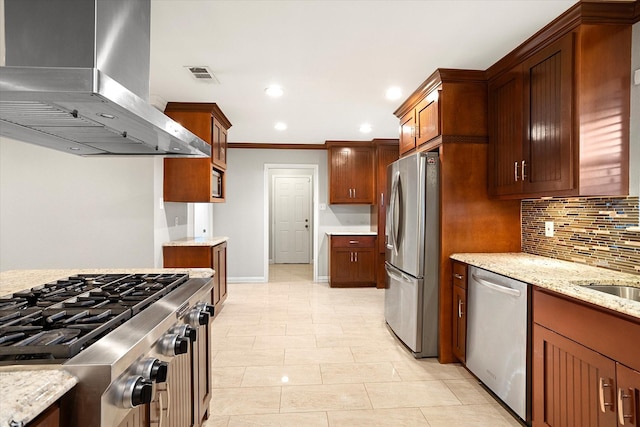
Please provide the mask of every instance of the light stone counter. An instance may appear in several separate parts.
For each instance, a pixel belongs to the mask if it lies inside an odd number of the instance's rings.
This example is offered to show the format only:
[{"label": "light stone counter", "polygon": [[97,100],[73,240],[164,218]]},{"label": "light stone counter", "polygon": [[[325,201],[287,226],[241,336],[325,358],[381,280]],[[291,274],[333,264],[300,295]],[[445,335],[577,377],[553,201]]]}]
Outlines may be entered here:
[{"label": "light stone counter", "polygon": [[190,237],[167,242],[163,243],[163,246],[216,246],[229,240],[228,237],[223,236],[221,237],[206,238],[198,237]]},{"label": "light stone counter", "polygon": [[579,285],[595,283],[600,284],[616,284],[640,287],[640,275],[618,272],[602,268],[589,266],[582,264],[522,253],[461,253],[452,255],[450,258],[481,268],[562,294],[638,318],[640,318],[640,303],[584,287]]},{"label": "light stone counter", "polygon": [[169,269],[155,268],[124,268],[120,269],[106,268],[104,269],[54,269],[32,270],[12,270],[0,273],[0,296],[9,294],[44,284],[49,282],[79,274],[116,274],[120,273],[124,274],[183,273],[188,273],[191,278],[203,278],[212,277],[214,270],[207,268],[173,268]]},{"label": "light stone counter", "polygon": [[56,365],[37,367],[30,366],[17,369],[13,367],[6,367],[0,368],[0,426],[19,426],[26,425],[77,384],[76,378]]},{"label": "light stone counter", "polygon": [[377,232],[371,231],[344,231],[340,230],[342,231],[328,231],[327,230],[326,235],[331,236],[341,236],[358,235],[373,236],[377,236]]}]

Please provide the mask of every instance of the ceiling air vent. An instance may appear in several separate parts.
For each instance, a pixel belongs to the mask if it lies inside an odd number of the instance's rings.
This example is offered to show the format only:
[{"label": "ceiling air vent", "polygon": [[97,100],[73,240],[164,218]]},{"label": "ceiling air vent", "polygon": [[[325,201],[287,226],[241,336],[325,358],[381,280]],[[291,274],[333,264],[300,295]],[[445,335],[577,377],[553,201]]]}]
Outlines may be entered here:
[{"label": "ceiling air vent", "polygon": [[185,66],[187,69],[195,79],[202,82],[206,82],[218,84],[220,83],[219,81],[207,66]]}]

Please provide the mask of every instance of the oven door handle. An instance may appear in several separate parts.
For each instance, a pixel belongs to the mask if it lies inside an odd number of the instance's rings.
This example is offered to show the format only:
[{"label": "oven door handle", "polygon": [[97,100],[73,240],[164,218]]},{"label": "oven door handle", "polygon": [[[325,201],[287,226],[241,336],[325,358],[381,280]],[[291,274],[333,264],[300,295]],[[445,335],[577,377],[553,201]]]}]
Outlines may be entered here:
[{"label": "oven door handle", "polygon": [[515,297],[520,297],[521,293],[519,290],[497,284],[486,280],[475,275],[472,275],[473,280],[479,284],[501,293],[503,293]]}]

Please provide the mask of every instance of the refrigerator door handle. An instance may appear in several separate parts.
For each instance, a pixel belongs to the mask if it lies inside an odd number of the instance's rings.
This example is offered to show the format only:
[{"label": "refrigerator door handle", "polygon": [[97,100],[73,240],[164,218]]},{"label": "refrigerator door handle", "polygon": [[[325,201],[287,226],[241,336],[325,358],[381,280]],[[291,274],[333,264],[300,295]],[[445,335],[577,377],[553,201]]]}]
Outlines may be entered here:
[{"label": "refrigerator door handle", "polygon": [[385,265],[385,269],[388,275],[392,278],[399,281],[410,282],[412,282],[411,278],[400,272],[395,269],[392,268],[387,265]]},{"label": "refrigerator door handle", "polygon": [[[400,230],[397,227],[396,209],[396,205],[400,183],[400,173],[399,171],[394,174],[392,184],[391,192],[389,202],[389,208],[390,228],[389,233],[391,237],[391,245],[387,244],[387,249],[394,249],[397,256],[397,252],[399,235]],[[399,206],[400,210],[402,207],[400,204]]]}]

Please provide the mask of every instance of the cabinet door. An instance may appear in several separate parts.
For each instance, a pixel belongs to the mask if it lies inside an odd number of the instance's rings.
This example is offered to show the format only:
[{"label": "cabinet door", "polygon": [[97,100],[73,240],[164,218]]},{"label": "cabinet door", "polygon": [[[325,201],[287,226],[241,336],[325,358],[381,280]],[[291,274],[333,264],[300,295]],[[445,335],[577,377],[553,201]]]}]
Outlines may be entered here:
[{"label": "cabinet door", "polygon": [[377,222],[378,230],[378,249],[380,253],[384,254],[386,249],[385,235],[386,225],[386,208],[389,202],[386,185],[387,185],[387,166],[399,158],[398,146],[380,146],[378,149],[378,161],[377,178],[378,208]]},{"label": "cabinet door", "polygon": [[203,421],[208,418],[209,405],[211,398],[211,344],[210,323],[199,327],[197,333],[197,338],[193,350],[193,365],[194,413],[195,425],[198,426],[202,425]]},{"label": "cabinet door", "polygon": [[333,248],[331,252],[331,266],[330,279],[332,283],[348,283],[352,281],[352,277],[354,277],[353,269],[353,251],[348,248]]},{"label": "cabinet door", "polygon": [[572,163],[572,93],[573,71],[573,34],[570,34],[534,55],[523,63],[525,120],[524,158],[525,164],[523,172],[525,179],[525,193],[548,191],[566,190],[573,188]]},{"label": "cabinet door", "polygon": [[617,401],[618,425],[626,427],[639,427],[640,425],[638,418],[640,410],[640,372],[631,369],[618,363],[616,367],[617,381]]},{"label": "cabinet door", "polygon": [[412,110],[400,119],[400,130],[399,153],[401,155],[410,151],[416,148],[415,128],[416,120],[415,122],[414,110]]},{"label": "cabinet door", "polygon": [[227,271],[226,273],[227,266],[227,243],[223,243],[215,247],[218,248],[218,269],[215,271],[219,272],[220,295],[220,299],[223,301],[227,298]]},{"label": "cabinet door", "polygon": [[348,147],[341,147],[339,148],[331,148],[330,153],[330,203],[351,203],[352,158],[352,149]]},{"label": "cabinet door", "polygon": [[440,123],[439,104],[437,100],[429,100],[425,99],[416,106],[415,113],[417,124],[416,146],[419,146],[434,138],[440,134]]},{"label": "cabinet door", "polygon": [[489,84],[489,140],[490,144],[489,153],[489,192],[494,195],[503,195],[518,194],[522,192],[523,181],[521,171],[523,156],[522,150],[523,138],[523,86],[521,68],[518,66],[504,74]]},{"label": "cabinet door", "polygon": [[227,132],[221,123],[217,119],[213,118],[212,121],[212,162],[218,169],[226,170],[227,137]]},{"label": "cabinet door", "polygon": [[453,353],[461,362],[465,362],[466,358],[466,289],[458,286],[453,286],[453,311],[454,315],[453,334]]},{"label": "cabinet door", "polygon": [[354,252],[354,265],[355,267],[354,272],[355,276],[352,280],[355,282],[366,283],[370,283],[375,282],[376,274],[375,259],[376,261],[376,254],[374,248],[368,248],[366,249],[359,249]]},{"label": "cabinet door", "polygon": [[352,170],[353,172],[351,186],[353,188],[352,197],[352,203],[367,204],[375,204],[374,187],[374,150],[370,147],[358,147],[353,149],[352,164]]},{"label": "cabinet door", "polygon": [[533,363],[532,374],[533,378],[532,397],[533,413],[532,426],[593,426],[617,426],[616,416],[615,387],[616,366],[614,361],[592,350],[534,323],[533,330]]}]

